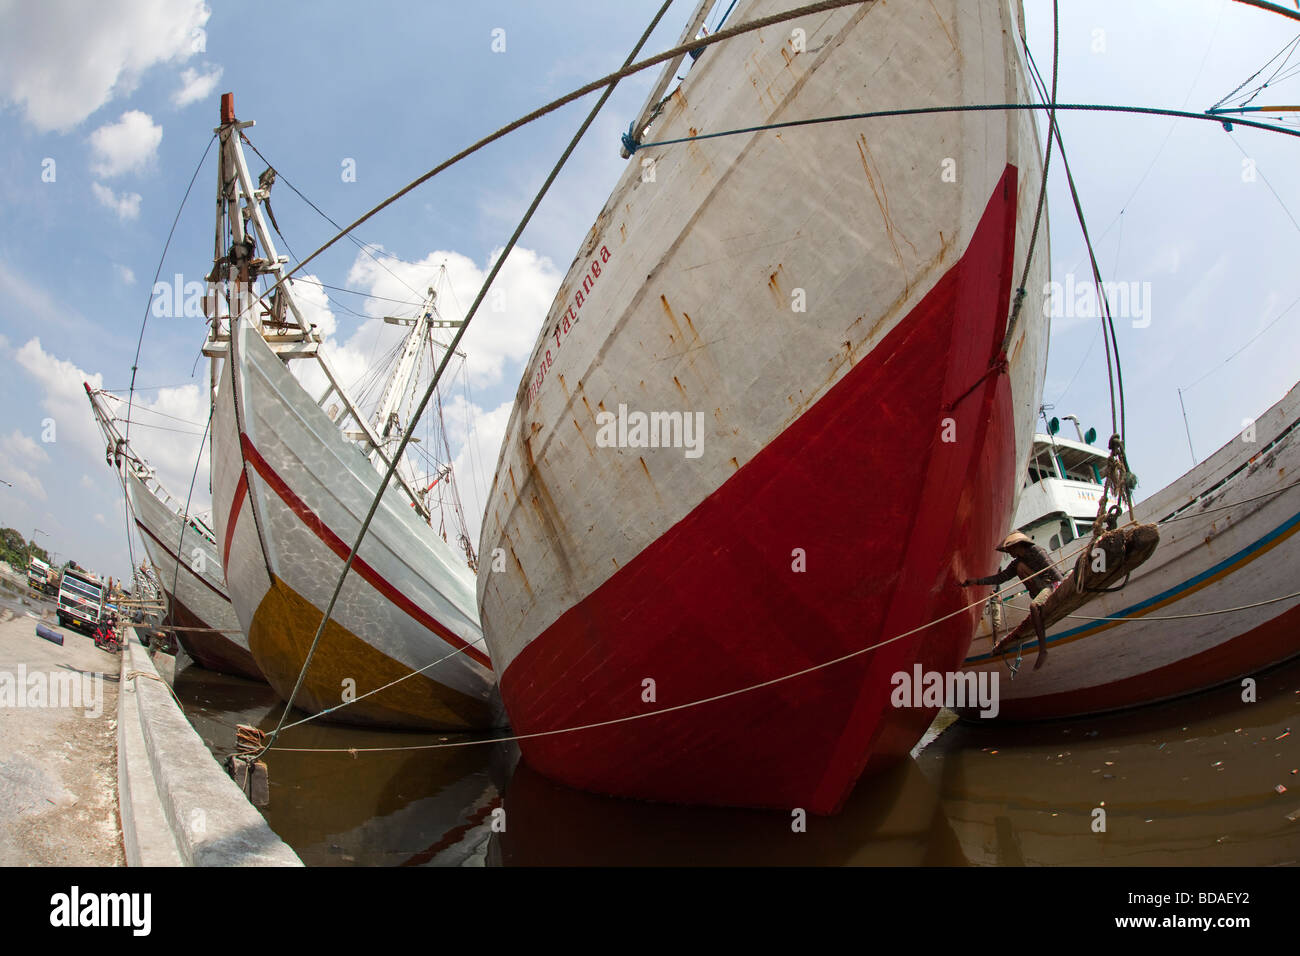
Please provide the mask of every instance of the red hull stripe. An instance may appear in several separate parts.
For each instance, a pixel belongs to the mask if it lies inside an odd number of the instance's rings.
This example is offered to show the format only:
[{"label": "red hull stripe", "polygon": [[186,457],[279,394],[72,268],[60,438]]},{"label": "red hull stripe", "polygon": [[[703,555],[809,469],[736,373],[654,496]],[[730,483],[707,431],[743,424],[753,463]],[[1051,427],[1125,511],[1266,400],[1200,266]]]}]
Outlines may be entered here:
[{"label": "red hull stripe", "polygon": [[[998,719],[1032,720],[1085,715],[1137,706],[1196,693],[1263,670],[1300,654],[1297,636],[1300,631],[1300,605],[1246,632],[1202,652],[1164,666],[1112,683],[1060,693],[1001,702]],[[1046,669],[1050,669],[1054,661],[1049,659]]]},{"label": "red hull stripe", "polygon": [[[260,454],[246,434],[240,433],[241,444],[246,460],[251,463],[258,474],[276,494],[324,544],[345,562],[352,548],[329,528],[289,487]],[[487,655],[465,641],[401,593],[358,555],[354,560],[352,570],[411,618],[475,661],[491,670],[491,662]]]},{"label": "red hull stripe", "polygon": [[[988,374],[998,360],[1013,282],[1017,170],[1007,166],[964,253],[915,307],[820,398],[697,506],[524,647],[502,676],[502,692],[516,733],[545,731],[671,707],[762,682],[832,659],[960,610],[967,600],[958,582],[996,568],[995,547],[1010,520],[1016,451],[1012,395],[1006,374]],[[958,669],[979,619],[973,608],[905,640],[764,689],[630,723],[522,741],[523,756],[537,771],[580,789],[674,802],[798,808],[835,813],[864,769],[903,759],[933,718],[934,709],[891,707],[891,676],[919,664],[928,672]],[[650,456],[646,479],[680,463]],[[803,572],[791,568],[794,548],[806,552]],[[647,680],[654,680],[655,702],[643,698]]]},{"label": "red hull stripe", "polygon": [[215,587],[207,580],[192,569],[188,563],[183,560],[138,519],[136,519],[136,526],[152,540],[171,558],[177,562],[178,566],[183,567],[193,577],[220,598],[228,603],[230,602],[229,596]]},{"label": "red hull stripe", "polygon": [[223,568],[229,567],[229,556],[235,530],[242,505],[248,490],[246,471],[241,467],[240,475],[236,486],[228,519],[223,552]]},{"label": "red hull stripe", "polygon": [[449,830],[437,841],[424,850],[416,854],[399,865],[404,866],[424,866],[441,852],[457,844],[472,830],[483,822],[501,803],[501,798],[497,796],[492,798],[487,804],[470,813],[465,822]]}]

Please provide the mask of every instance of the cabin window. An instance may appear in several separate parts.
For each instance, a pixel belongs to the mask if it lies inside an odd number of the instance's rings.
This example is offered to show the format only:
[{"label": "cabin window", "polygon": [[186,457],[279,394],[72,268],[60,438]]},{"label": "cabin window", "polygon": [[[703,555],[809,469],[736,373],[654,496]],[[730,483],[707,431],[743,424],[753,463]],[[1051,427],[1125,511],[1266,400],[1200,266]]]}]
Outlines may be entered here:
[{"label": "cabin window", "polygon": [[1053,535],[1049,543],[1049,550],[1057,550],[1061,547],[1060,535]]}]

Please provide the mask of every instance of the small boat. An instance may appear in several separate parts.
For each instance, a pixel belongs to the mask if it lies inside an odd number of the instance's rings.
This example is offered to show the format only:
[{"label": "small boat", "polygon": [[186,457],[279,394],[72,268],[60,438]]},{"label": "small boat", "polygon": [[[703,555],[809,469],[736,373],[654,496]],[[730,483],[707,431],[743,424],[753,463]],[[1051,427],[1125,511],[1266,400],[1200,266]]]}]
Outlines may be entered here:
[{"label": "small boat", "polygon": [[160,484],[152,468],[132,450],[116,426],[109,393],[93,389],[86,382],[85,390],[107,444],[106,459],[123,483],[131,516],[168,603],[160,625],[174,629],[179,643],[197,664],[212,670],[260,681],[264,679],[252,656],[226,589],[213,532],[201,518],[187,513],[183,504],[172,498]]},{"label": "small boat", "polygon": [[[400,437],[420,361],[432,342],[431,329],[441,326],[432,292],[415,317],[393,320],[410,327],[376,413],[362,412],[319,350],[322,338],[300,311],[263,213],[276,173],[269,169],[253,184],[240,143],[249,125],[235,119],[232,94],[223,95],[221,109],[221,167],[217,234],[230,240],[216,249],[208,314],[210,333],[204,352],[212,358],[212,480],[216,537],[231,597],[258,666],[279,695],[289,701],[357,531],[377,494],[390,452]],[[456,549],[433,530],[428,494],[436,484],[452,479],[448,468],[419,480],[403,463],[383,497],[293,704],[313,714],[332,709],[331,719],[389,727],[461,730],[498,726],[502,718],[490,661],[482,642],[474,593],[474,554],[464,533]],[[279,285],[263,309],[253,300],[274,283]],[[308,393],[309,372],[323,390]]]},{"label": "small boat", "polygon": [[[760,126],[896,107],[1030,102],[1019,1],[857,4],[767,27],[703,49],[676,90],[660,98],[686,61],[671,62],[624,140],[633,158],[575,256],[524,370],[484,519],[478,587],[482,623],[516,733],[529,766],[575,789],[668,802],[837,812],[861,775],[904,760],[938,710],[891,706],[892,674],[957,669],[979,619],[956,584],[986,562],[1012,517],[1017,480],[1029,456],[1045,365],[1047,245],[1028,256],[1042,177],[1042,153],[1029,111],[950,113],[761,130]],[[789,0],[741,0],[730,14],[733,25],[790,9]],[[681,36],[689,43],[713,5],[704,2]],[[1031,263],[1020,308],[1011,303],[1028,258]]]},{"label": "small boat", "polygon": [[[1300,387],[1295,387],[1233,440],[1166,487],[1134,506],[1133,521],[1158,525],[1161,544],[1121,589],[1096,595],[1093,601],[1047,630],[1048,659],[1042,669],[1000,680],[998,719],[1029,720],[1094,714],[1178,697],[1243,678],[1300,655],[1300,536]],[[1020,530],[1048,549],[1053,559],[1071,563],[1095,516],[1107,452],[1084,441],[1038,434],[1016,520]],[[1037,653],[1035,640],[990,654],[994,625],[1003,636],[1026,616],[1027,596],[1017,582],[993,597],[964,665],[967,672],[1003,672],[1020,656],[1026,659]]]}]

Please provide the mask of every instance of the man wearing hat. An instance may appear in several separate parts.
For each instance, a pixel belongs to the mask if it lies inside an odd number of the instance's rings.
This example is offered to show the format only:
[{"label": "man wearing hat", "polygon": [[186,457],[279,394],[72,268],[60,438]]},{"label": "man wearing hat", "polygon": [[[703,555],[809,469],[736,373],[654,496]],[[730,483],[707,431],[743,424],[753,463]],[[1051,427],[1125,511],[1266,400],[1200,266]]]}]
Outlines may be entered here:
[{"label": "man wearing hat", "polygon": [[[1044,664],[1047,653],[1045,627],[1042,618],[1042,606],[1063,580],[1063,576],[1054,566],[1048,553],[1024,533],[1017,531],[1007,536],[997,550],[1010,555],[1013,560],[1006,568],[994,575],[961,581],[961,586],[984,585],[998,586],[1018,576],[1031,596],[1029,612],[1037,636],[1039,652],[1034,666],[1035,671]],[[995,643],[993,651],[999,650]]]}]

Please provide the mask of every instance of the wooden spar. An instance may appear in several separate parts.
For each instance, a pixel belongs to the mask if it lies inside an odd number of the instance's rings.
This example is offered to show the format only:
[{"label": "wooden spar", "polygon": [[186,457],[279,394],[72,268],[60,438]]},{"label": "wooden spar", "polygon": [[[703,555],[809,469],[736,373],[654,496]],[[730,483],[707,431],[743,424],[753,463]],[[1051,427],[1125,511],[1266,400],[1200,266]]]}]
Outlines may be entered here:
[{"label": "wooden spar", "polygon": [[[262,216],[261,197],[254,188],[239,139],[240,131],[255,124],[251,121],[239,122],[234,119],[233,93],[222,95],[221,108],[223,126],[218,129],[222,146],[219,168],[219,212],[229,223],[234,244],[242,243],[247,236],[243,223],[246,214],[265,256],[264,271],[273,277],[302,337],[286,343],[278,336],[262,336],[284,360],[313,357],[330,385],[317,404],[322,405],[332,392],[339,396],[349,415],[358,425],[372,451],[368,452],[387,468],[389,461],[381,447],[381,439],[339,381],[329,362],[318,350],[320,336],[304,319],[296,303],[290,283],[283,281],[286,259],[278,254]],[[228,336],[219,336],[218,316],[211,317],[212,332],[203,352],[212,359],[212,382],[217,380],[217,360],[228,353]],[[408,481],[398,472],[395,477],[419,514],[427,520],[430,516],[428,510]],[[230,288],[239,288],[245,281],[236,275],[234,263],[227,263]],[[239,210],[238,197],[242,191],[246,201],[245,210]],[[250,314],[250,319],[261,329],[261,320]],[[218,229],[217,259],[222,257]]]},{"label": "wooden spar", "polygon": [[[638,140],[651,120],[657,106],[675,74],[687,54],[684,52],[666,64],[658,80],[630,129],[632,137]],[[698,33],[716,0],[701,0],[676,46],[682,46]],[[620,149],[620,153],[625,160],[630,154],[625,146]]]},{"label": "wooden spar", "polygon": [[[1153,555],[1159,542],[1159,529],[1155,523],[1130,525],[1105,532],[1080,554],[1072,571],[1041,606],[1044,631],[1094,598],[1095,594],[1108,589],[1115,581],[1125,578]],[[1021,623],[993,646],[994,654],[1006,646],[1036,636],[1032,616],[1026,616]]]}]

